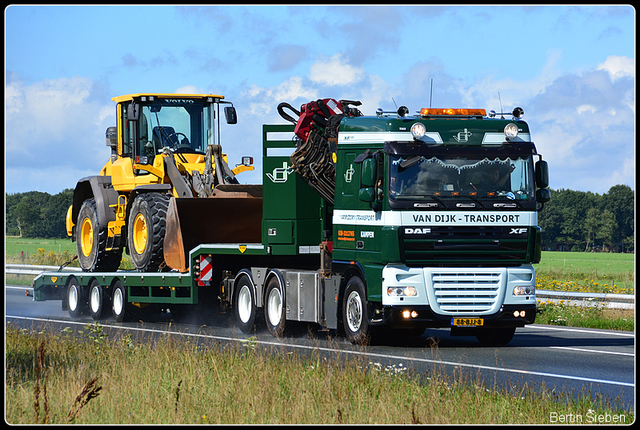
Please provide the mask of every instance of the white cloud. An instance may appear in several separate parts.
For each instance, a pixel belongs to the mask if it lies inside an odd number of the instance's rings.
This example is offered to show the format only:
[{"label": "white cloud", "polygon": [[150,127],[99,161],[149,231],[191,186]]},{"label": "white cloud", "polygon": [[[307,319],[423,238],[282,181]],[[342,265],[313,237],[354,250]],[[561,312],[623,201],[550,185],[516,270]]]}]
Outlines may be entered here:
[{"label": "white cloud", "polygon": [[305,85],[303,78],[298,76],[293,76],[275,87],[267,88],[252,85],[244,91],[243,96],[247,98],[250,108],[250,115],[265,115],[273,112],[278,104],[283,101],[289,102],[292,106],[296,106],[297,101],[306,102],[317,97],[317,90],[309,85]]},{"label": "white cloud", "polygon": [[311,66],[309,78],[315,83],[331,86],[340,86],[349,85],[359,81],[364,77],[364,69],[361,67],[356,67],[352,66],[345,61],[340,53],[338,53],[329,58],[323,57]]},{"label": "white cloud", "polygon": [[635,63],[634,59],[624,56],[617,56],[610,56],[602,63],[598,65],[597,70],[604,70],[608,72],[612,81],[615,81],[620,78],[627,77],[635,78]]},{"label": "white cloud", "polygon": [[200,88],[195,85],[188,85],[177,88],[174,92],[176,94],[203,94],[207,93],[206,91]]},{"label": "white cloud", "polygon": [[[9,192],[21,192],[33,190],[41,190],[54,194],[67,187],[75,187],[75,182],[89,171],[96,175],[109,157],[109,150],[105,144],[104,132],[108,126],[115,125],[115,111],[113,103],[102,104],[91,97],[94,83],[90,78],[76,76],[72,78],[63,78],[27,84],[19,79],[14,79],[6,85],[5,144],[5,160],[6,176],[5,189]],[[69,177],[76,178],[70,182]]]}]

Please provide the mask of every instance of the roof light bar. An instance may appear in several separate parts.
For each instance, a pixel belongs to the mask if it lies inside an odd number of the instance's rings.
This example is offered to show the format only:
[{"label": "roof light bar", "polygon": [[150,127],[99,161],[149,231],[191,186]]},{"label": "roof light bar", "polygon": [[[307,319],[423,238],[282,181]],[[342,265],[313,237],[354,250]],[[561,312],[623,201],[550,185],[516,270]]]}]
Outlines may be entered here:
[{"label": "roof light bar", "polygon": [[420,111],[420,115],[425,116],[486,116],[486,109],[477,109],[455,108],[422,108]]}]

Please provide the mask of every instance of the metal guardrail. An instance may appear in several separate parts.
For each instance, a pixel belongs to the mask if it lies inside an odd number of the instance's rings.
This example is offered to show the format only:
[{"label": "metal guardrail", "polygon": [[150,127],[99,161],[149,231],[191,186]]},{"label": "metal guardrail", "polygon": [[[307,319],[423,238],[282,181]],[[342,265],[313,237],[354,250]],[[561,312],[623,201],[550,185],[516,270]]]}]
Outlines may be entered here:
[{"label": "metal guardrail", "polygon": [[557,303],[562,301],[569,305],[577,305],[587,307],[592,307],[600,305],[610,308],[625,309],[635,309],[635,295],[621,294],[594,293],[584,292],[569,292],[540,290],[536,290],[536,298],[542,301],[549,300]]},{"label": "metal guardrail", "polygon": [[[5,274],[26,275],[38,275],[45,271],[59,271],[60,266],[35,265],[15,264],[5,264]],[[69,266],[63,268],[63,271],[81,271],[82,269],[78,267],[67,267]]]},{"label": "metal guardrail", "polygon": [[[570,305],[591,306],[596,306],[602,303],[609,308],[618,308],[635,309],[635,295],[610,294],[598,293],[570,292],[540,290],[536,290],[536,298],[539,300],[550,300],[556,302],[563,301]],[[45,271],[58,271],[60,266],[47,266],[15,264],[5,264],[5,274],[26,275],[36,276]],[[81,268],[75,267],[64,267],[62,271],[81,271]]]}]

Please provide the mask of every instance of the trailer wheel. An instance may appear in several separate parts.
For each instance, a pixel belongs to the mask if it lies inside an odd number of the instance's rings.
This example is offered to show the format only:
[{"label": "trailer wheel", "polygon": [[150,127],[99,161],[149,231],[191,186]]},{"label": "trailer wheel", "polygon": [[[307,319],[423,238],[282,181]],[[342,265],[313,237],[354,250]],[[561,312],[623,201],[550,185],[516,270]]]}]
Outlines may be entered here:
[{"label": "trailer wheel", "polygon": [[477,329],[479,330],[476,336],[480,343],[486,346],[503,346],[509,343],[512,339],[515,333],[516,327],[511,327],[509,328],[489,328]]},{"label": "trailer wheel", "polygon": [[108,301],[106,294],[105,288],[95,279],[89,284],[89,307],[91,315],[94,320],[98,320],[103,318],[105,305]]},{"label": "trailer wheel", "polygon": [[75,233],[78,259],[81,267],[84,271],[94,272],[97,271],[114,271],[118,269],[122,255],[122,248],[106,250],[108,234],[107,226],[99,226],[95,199],[91,198],[83,202],[78,214]]},{"label": "trailer wheel", "polygon": [[127,228],[128,251],[135,268],[139,271],[156,271],[164,261],[163,245],[166,232],[166,215],[170,198],[168,195],[155,192],[141,193],[135,198],[131,206]]},{"label": "trailer wheel", "polygon": [[346,286],[343,300],[342,311],[343,324],[346,337],[352,344],[362,345],[369,342],[370,333],[367,314],[367,302],[365,296],[364,282],[358,276],[354,276],[349,279]]},{"label": "trailer wheel", "polygon": [[285,311],[286,311],[284,291],[277,277],[272,277],[267,286],[266,293],[266,301],[264,309],[267,328],[272,335],[276,337],[281,337],[285,331],[286,321]]},{"label": "trailer wheel", "polygon": [[112,301],[112,313],[114,317],[117,322],[123,322],[129,319],[130,315],[132,312],[132,305],[128,301],[127,292],[127,288],[118,280],[113,284]]},{"label": "trailer wheel", "polygon": [[237,323],[243,333],[248,334],[253,331],[257,310],[256,306],[254,289],[251,280],[246,276],[242,276],[236,286],[234,305]]},{"label": "trailer wheel", "polygon": [[67,302],[69,315],[73,318],[77,318],[86,313],[87,307],[87,300],[85,294],[85,289],[79,283],[75,277],[70,277],[68,283],[66,291],[66,300]]}]

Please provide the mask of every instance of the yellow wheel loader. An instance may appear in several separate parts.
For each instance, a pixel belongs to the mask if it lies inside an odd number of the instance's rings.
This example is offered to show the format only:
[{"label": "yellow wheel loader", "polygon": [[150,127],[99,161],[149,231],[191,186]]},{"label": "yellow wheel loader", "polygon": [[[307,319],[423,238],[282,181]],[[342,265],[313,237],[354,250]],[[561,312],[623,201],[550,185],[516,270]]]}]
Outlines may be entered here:
[{"label": "yellow wheel loader", "polygon": [[[166,253],[184,251],[164,249],[167,213],[172,199],[190,200],[189,210],[215,217],[216,207],[210,197],[215,197],[214,189],[220,186],[238,184],[235,174],[253,169],[251,157],[243,157],[243,162],[231,170],[220,146],[220,109],[224,104],[224,115],[228,124],[237,123],[235,108],[220,95],[152,94],[133,94],[112,98],[116,103],[117,126],[106,130],[106,143],[112,150],[110,159],[96,176],[85,177],[78,182],[74,192],[73,203],[68,211],[66,222],[67,232],[77,244],[77,254],[83,271],[113,271],[118,268],[124,248],[129,253],[136,270],[148,272],[163,270]],[[170,243],[192,242],[192,238],[181,238]],[[179,219],[179,214],[173,212],[172,219]]]}]

